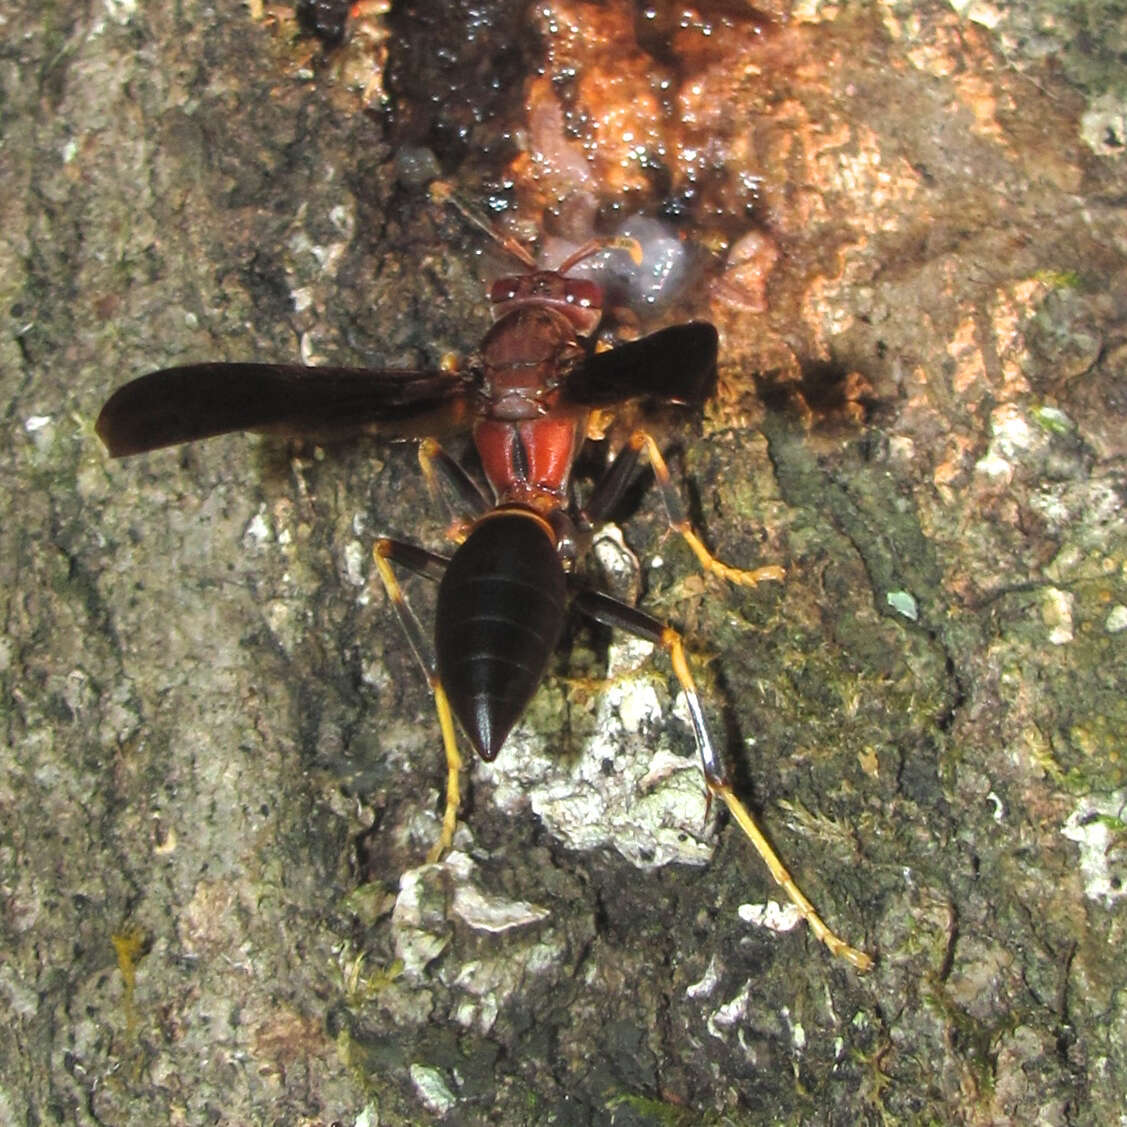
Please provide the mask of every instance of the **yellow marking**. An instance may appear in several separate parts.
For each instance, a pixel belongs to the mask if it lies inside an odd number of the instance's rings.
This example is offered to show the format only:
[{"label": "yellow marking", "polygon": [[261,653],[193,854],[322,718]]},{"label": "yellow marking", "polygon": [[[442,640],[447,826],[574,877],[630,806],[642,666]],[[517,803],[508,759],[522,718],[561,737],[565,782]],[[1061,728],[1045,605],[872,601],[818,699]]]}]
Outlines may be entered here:
[{"label": "yellow marking", "polygon": [[121,932],[111,934],[110,940],[116,954],[119,972],[123,983],[123,1006],[125,1013],[128,1032],[132,1035],[136,1030],[138,1015],[135,1004],[136,966],[145,953],[146,938],[143,932],[135,927]]},{"label": "yellow marking", "polygon": [[444,534],[446,538],[456,544],[462,544],[473,528],[473,522],[468,520],[458,519],[451,522],[446,529]]},{"label": "yellow marking", "polygon": [[575,265],[587,258],[606,249],[627,251],[636,266],[641,266],[644,256],[640,241],[628,236],[609,236],[607,237],[595,237],[578,247],[555,269],[557,273],[565,276]]},{"label": "yellow marking", "polygon": [[671,627],[666,626],[663,632],[662,645],[670,652],[670,658],[676,677],[684,690],[695,694],[697,690],[688,665],[684,650],[683,641],[679,633]]},{"label": "yellow marking", "polygon": [[844,958],[860,971],[869,971],[874,965],[872,957],[846,943],[829,928],[803,893],[764,836],[750,813],[728,785],[713,783],[710,788],[720,797],[753,845],[778,885],[782,888],[815,935],[834,955]]},{"label": "yellow marking", "polygon": [[459,774],[462,767],[462,760],[457,748],[455,727],[447,696],[440,683],[435,678],[432,688],[446,755],[447,771],[446,799],[441,834],[428,854],[427,861],[433,863],[441,859],[452,845],[460,802],[460,785]]},{"label": "yellow marking", "polygon": [[[548,520],[538,512],[532,509],[517,507],[500,506],[490,510],[477,519],[473,526],[475,528],[487,521],[495,518],[516,515],[526,517],[538,523],[543,529],[554,547],[556,543],[556,534]],[[552,508],[559,508],[558,502]]]},{"label": "yellow marking", "polygon": [[643,248],[638,240],[629,236],[611,236],[593,240],[595,249],[608,249],[621,250],[627,252],[635,266],[641,266],[644,258]]},{"label": "yellow marking", "polygon": [[418,450],[418,459],[429,493],[433,500],[437,500],[440,496],[434,462],[441,450],[440,444],[434,439],[428,437],[421,441]]},{"label": "yellow marking", "polygon": [[783,581],[785,577],[785,569],[778,565],[767,565],[754,569],[742,569],[733,567],[714,557],[701,541],[687,521],[680,525],[675,525],[674,529],[683,537],[696,556],[703,570],[737,585],[753,587],[764,581]]},{"label": "yellow marking", "polygon": [[[706,778],[710,791],[721,798],[769,870],[774,880],[783,890],[817,938],[835,955],[844,958],[860,971],[869,971],[874,963],[870,956],[846,943],[827,926],[797,884],[761,831],[750,812],[732,790],[728,783],[709,778],[706,770]],[[679,633],[671,627],[665,627],[660,641],[669,653],[674,672],[686,695],[697,696],[696,690]],[[723,769],[717,764],[717,772]]]},{"label": "yellow marking", "polygon": [[[455,831],[460,800],[459,773],[462,767],[462,760],[457,748],[455,725],[446,693],[437,677],[429,677],[443,739],[447,769],[446,798],[441,832],[437,841],[428,853],[427,862],[436,862],[450,849]],[[392,549],[389,541],[380,538],[375,544],[373,558],[388,595],[394,603],[406,606],[403,594],[389,562],[388,557]],[[415,644],[405,622],[405,631],[414,649]]]},{"label": "yellow marking", "polygon": [[641,266],[644,258],[643,248],[638,240],[630,237],[621,237],[612,244],[622,249],[628,251],[633,262],[636,266]]},{"label": "yellow marking", "polygon": [[388,558],[392,550],[389,540],[380,538],[376,543],[373,552],[373,560],[378,570],[388,596],[393,602],[402,603],[404,599],[401,589],[393,572]]},{"label": "yellow marking", "polygon": [[[733,567],[716,558],[705,546],[687,519],[676,521],[671,519],[670,524],[674,531],[681,535],[692,550],[703,570],[737,585],[753,587],[764,581],[784,581],[785,569],[778,565],[768,565],[751,570]],[[637,431],[630,437],[630,445],[635,449],[640,449],[643,444],[660,487],[664,490],[672,488],[668,467],[653,437],[644,431]]]}]

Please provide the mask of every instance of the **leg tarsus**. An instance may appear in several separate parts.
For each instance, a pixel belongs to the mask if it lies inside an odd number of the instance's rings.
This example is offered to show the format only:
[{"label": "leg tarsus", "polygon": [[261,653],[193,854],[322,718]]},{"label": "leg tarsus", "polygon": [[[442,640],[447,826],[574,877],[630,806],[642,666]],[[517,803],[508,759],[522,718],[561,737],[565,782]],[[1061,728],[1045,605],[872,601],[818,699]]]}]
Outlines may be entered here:
[{"label": "leg tarsus", "polygon": [[875,963],[870,955],[846,943],[827,926],[804,894],[765,837],[747,808],[734,793],[727,782],[709,780],[710,790],[719,796],[752,844],[776,881],[815,935],[834,955],[845,959],[859,971],[868,972]]},{"label": "leg tarsus", "polygon": [[613,507],[625,492],[643,449],[649,460],[660,492],[670,528],[684,538],[703,570],[731,583],[752,588],[762,581],[783,581],[786,571],[779,565],[768,565],[754,569],[736,568],[717,559],[706,547],[691,525],[677,490],[672,482],[668,467],[653,437],[643,430],[635,430],[596,486],[587,503],[584,514],[590,523],[607,519]]},{"label": "leg tarsus", "polygon": [[453,842],[460,802],[460,774],[462,760],[457,748],[455,728],[448,700],[441,684],[434,680],[432,686],[437,711],[442,732],[447,768],[446,799],[441,834],[428,853],[427,860],[431,863],[439,861],[449,850]]},{"label": "leg tarsus", "polygon": [[[493,506],[489,500],[461,465],[442,449],[440,444],[432,438],[426,438],[419,444],[418,459],[431,497],[446,509],[453,523],[451,529],[464,530]],[[463,539],[465,534],[463,530],[461,535],[452,535],[452,539]]]},{"label": "leg tarsus", "polygon": [[683,524],[670,526],[683,537],[696,556],[702,569],[736,585],[754,587],[764,581],[773,581],[782,582],[785,578],[785,569],[778,565],[767,565],[753,569],[740,569],[727,564],[713,556],[686,520]]},{"label": "leg tarsus", "polygon": [[755,569],[736,568],[717,559],[707,548],[693,529],[684,509],[679,495],[672,481],[668,468],[655,440],[647,431],[637,431],[631,436],[630,445],[637,449],[644,448],[653,470],[666,510],[670,528],[683,537],[694,553],[702,569],[734,584],[752,587],[765,580],[782,581],[785,577],[785,570],[777,565],[769,565]]},{"label": "leg tarsus", "polygon": [[629,606],[601,592],[580,589],[575,595],[573,604],[578,610],[607,625],[625,630],[666,650],[687,704],[709,794],[721,799],[758,853],[773,877],[818,939],[835,955],[845,959],[860,971],[867,971],[874,965],[871,956],[843,941],[826,925],[771,846],[746,807],[734,793],[721,760],[711,742],[693,677],[686,657],[683,640],[679,632],[635,607]]},{"label": "leg tarsus", "polygon": [[446,694],[438,678],[433,648],[401,590],[390,564],[391,559],[430,578],[439,579],[447,562],[443,558],[418,547],[387,539],[376,541],[373,558],[388,596],[410,645],[424,671],[431,687],[443,740],[447,770],[446,793],[442,827],[439,837],[428,853],[427,862],[436,862],[450,849],[456,828],[460,797],[460,773],[462,762],[457,746],[455,725]]},{"label": "leg tarsus", "polygon": [[669,653],[672,666],[685,694],[701,754],[703,768],[709,791],[721,799],[746,835],[774,878],[819,940],[835,955],[844,958],[860,971],[867,971],[874,965],[871,957],[841,940],[823,921],[812,904],[803,893],[756,823],[750,812],[733,791],[722,764],[709,739],[695,686],[688,665],[681,636],[670,627],[665,627],[661,641]]}]

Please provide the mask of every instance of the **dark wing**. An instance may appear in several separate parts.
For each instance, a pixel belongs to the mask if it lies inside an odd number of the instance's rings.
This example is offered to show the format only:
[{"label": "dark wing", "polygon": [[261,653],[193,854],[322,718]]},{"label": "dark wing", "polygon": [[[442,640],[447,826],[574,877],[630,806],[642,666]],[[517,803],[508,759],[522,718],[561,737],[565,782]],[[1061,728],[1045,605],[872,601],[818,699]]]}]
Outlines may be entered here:
[{"label": "dark wing", "polygon": [[148,374],[120,387],[103,406],[95,430],[113,457],[120,457],[239,430],[272,431],[317,439],[362,433],[376,429],[402,435],[418,433],[421,425],[461,407],[468,387],[467,375],[444,371],[381,370],[244,363],[214,363],[171,368]]},{"label": "dark wing", "polygon": [[706,322],[690,322],[660,330],[640,339],[588,357],[565,377],[564,393],[569,402],[595,407],[606,406],[638,398],[670,403],[700,405],[709,398],[715,387],[718,335],[714,326]]}]

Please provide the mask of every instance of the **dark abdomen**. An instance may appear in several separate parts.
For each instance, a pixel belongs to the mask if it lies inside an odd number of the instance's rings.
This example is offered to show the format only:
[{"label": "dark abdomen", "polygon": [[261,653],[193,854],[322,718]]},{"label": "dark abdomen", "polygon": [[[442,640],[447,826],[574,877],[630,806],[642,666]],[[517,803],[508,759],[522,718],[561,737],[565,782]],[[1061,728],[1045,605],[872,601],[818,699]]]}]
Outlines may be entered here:
[{"label": "dark abdomen", "polygon": [[440,584],[438,595],[436,639],[438,674],[454,712],[479,753],[487,760],[493,760],[539,685],[560,636],[566,610],[566,581],[554,544],[540,519],[526,511],[500,511],[481,521],[455,553]]}]

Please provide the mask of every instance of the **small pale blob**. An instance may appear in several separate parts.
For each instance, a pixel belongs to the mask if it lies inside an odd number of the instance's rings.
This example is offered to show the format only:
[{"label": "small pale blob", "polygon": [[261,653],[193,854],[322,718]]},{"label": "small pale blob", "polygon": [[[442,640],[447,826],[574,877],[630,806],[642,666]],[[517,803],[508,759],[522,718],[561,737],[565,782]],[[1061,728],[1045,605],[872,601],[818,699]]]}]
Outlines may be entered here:
[{"label": "small pale blob", "polygon": [[411,1065],[409,1070],[412,1082],[420,1099],[430,1112],[439,1116],[445,1116],[457,1105],[457,1099],[446,1084],[441,1072],[434,1068],[415,1063]]},{"label": "small pale blob", "polygon": [[902,590],[887,592],[886,597],[887,604],[904,617],[914,622],[918,620],[918,606],[916,600],[909,592]]},{"label": "small pale blob", "polygon": [[760,904],[745,903],[739,906],[737,913],[742,921],[779,933],[789,932],[799,926],[802,920],[797,908],[789,903],[785,904],[770,901]]},{"label": "small pale blob", "polygon": [[713,954],[702,978],[697,982],[687,987],[685,993],[687,997],[694,998],[708,997],[715,989],[719,982],[722,971],[722,966],[717,955]]},{"label": "small pale blob", "polygon": [[1105,622],[1105,628],[1107,632],[1112,634],[1121,632],[1127,628],[1127,607],[1123,604],[1117,604],[1110,611]]},{"label": "small pale blob", "polygon": [[1084,879],[1085,894],[1089,899],[1102,901],[1105,907],[1110,908],[1120,899],[1127,895],[1127,873],[1122,871],[1123,866],[1118,844],[1127,825],[1127,790],[1103,796],[1091,796],[1083,798],[1061,828],[1061,834],[1079,846],[1079,867]]},{"label": "small pale blob", "polygon": [[466,925],[475,930],[497,934],[541,921],[551,915],[548,909],[522,901],[488,895],[471,882],[475,866],[467,854],[456,852],[449,855],[445,862],[457,880],[451,909]]},{"label": "small pale blob", "polygon": [[749,232],[737,240],[729,250],[724,273],[713,286],[713,297],[725,305],[744,312],[761,313],[767,311],[767,283],[779,256],[777,244],[766,232],[756,229]]},{"label": "small pale blob", "polygon": [[1069,592],[1057,588],[1049,587],[1042,592],[1042,620],[1049,629],[1049,642],[1054,645],[1062,645],[1072,642],[1074,638],[1073,621],[1074,596]]}]

